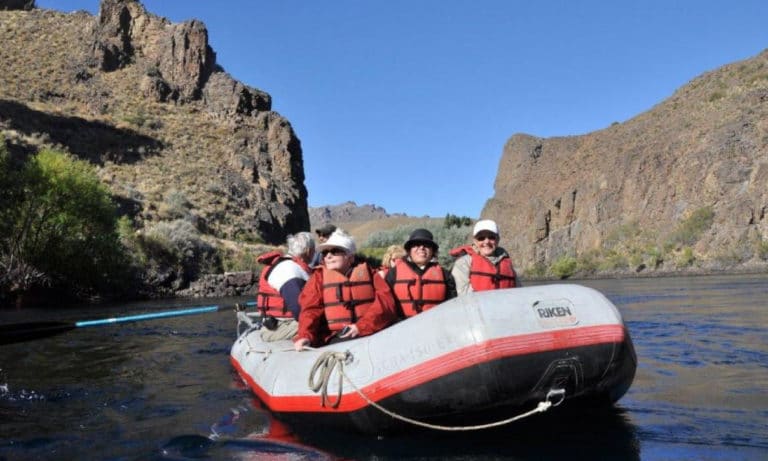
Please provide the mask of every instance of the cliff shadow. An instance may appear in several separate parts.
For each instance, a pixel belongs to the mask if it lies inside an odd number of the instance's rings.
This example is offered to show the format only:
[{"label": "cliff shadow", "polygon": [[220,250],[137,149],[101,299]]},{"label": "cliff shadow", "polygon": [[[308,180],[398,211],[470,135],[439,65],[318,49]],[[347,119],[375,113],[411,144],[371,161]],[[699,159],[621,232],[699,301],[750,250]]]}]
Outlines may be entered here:
[{"label": "cliff shadow", "polygon": [[[102,166],[106,161],[122,164],[130,164],[150,156],[158,155],[165,146],[160,140],[127,128],[120,128],[98,121],[90,121],[79,117],[57,115],[35,110],[19,102],[0,99],[0,125],[31,137],[46,137],[45,143],[63,146],[77,157]],[[16,146],[27,154],[37,150],[35,145]]]}]

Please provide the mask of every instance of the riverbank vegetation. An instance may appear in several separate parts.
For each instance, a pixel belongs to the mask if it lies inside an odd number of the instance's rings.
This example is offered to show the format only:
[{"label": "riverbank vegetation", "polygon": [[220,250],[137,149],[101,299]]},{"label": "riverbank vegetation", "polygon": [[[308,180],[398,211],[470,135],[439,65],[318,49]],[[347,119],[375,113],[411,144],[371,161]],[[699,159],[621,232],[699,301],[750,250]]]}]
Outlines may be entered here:
[{"label": "riverbank vegetation", "polygon": [[44,299],[54,298],[59,301],[122,297],[170,296],[203,273],[222,271],[221,259],[216,248],[204,240],[196,227],[185,219],[158,222],[138,231],[131,216],[119,214],[109,190],[99,178],[95,167],[64,152],[46,148],[24,159],[12,157],[0,137],[0,305],[18,304],[21,297],[37,293]]},{"label": "riverbank vegetation", "polygon": [[87,297],[96,293],[117,291],[128,277],[125,253],[119,239],[116,211],[108,190],[100,181],[91,166],[64,153],[45,148],[22,162],[14,161],[0,138],[0,251],[0,300],[16,294],[42,289],[63,290],[77,296]]},{"label": "riverbank vegetation", "polygon": [[[526,278],[550,278],[563,279],[573,277],[590,277],[600,275],[622,274],[626,275],[657,271],[680,273],[684,273],[700,262],[699,257],[694,250],[694,245],[712,225],[714,220],[714,213],[711,207],[703,207],[694,211],[666,234],[662,235],[642,228],[634,221],[619,226],[607,236],[598,248],[579,255],[566,254],[554,260],[551,265],[535,264],[525,270]],[[764,261],[768,256],[765,244],[761,241],[756,250]],[[722,265],[730,263],[724,255]]]}]

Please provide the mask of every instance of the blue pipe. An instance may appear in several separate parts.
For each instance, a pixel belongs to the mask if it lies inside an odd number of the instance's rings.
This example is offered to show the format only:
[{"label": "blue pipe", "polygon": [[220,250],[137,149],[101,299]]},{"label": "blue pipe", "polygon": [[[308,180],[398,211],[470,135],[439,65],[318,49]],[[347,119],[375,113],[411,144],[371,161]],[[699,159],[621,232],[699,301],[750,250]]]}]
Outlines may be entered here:
[{"label": "blue pipe", "polygon": [[216,306],[209,306],[153,313],[109,318],[94,320],[79,321],[75,323],[75,327],[84,327],[101,325],[118,323],[135,321],[152,319],[178,316],[191,315],[202,313],[219,311],[220,307],[215,305]]}]

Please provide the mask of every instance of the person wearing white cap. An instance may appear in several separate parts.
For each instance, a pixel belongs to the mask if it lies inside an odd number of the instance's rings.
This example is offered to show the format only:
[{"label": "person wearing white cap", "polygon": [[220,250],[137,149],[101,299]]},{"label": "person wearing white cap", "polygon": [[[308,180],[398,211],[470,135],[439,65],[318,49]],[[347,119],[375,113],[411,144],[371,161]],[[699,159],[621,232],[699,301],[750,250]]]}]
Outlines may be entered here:
[{"label": "person wearing white cap", "polygon": [[520,283],[507,251],[498,246],[500,236],[498,226],[494,220],[484,219],[477,222],[473,229],[473,245],[467,245],[452,249],[449,254],[457,258],[451,271],[456,284],[457,293],[460,295],[474,291],[481,291],[504,288],[520,287]]},{"label": "person wearing white cap", "polygon": [[294,348],[299,351],[310,345],[320,346],[328,343],[372,334],[388,326],[395,321],[396,315],[394,298],[386,282],[365,262],[356,263],[355,258],[356,246],[353,238],[341,229],[336,229],[325,242],[317,246],[323,257],[323,263],[314,270],[299,297],[301,308],[298,331],[294,339]]}]

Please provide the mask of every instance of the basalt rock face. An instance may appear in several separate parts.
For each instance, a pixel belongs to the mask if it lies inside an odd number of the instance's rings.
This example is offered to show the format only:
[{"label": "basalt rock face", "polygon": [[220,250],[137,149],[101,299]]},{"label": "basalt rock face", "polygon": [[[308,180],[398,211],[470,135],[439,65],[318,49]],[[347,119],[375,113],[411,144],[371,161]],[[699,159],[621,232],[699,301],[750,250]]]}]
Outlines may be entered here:
[{"label": "basalt rock face", "polygon": [[25,8],[30,2],[2,1],[0,8],[21,5],[16,11],[0,11],[0,60],[7,68],[0,76],[0,128],[13,152],[30,152],[41,145],[52,145],[96,164],[103,179],[140,226],[172,219],[190,219],[202,232],[222,239],[257,238],[272,243],[282,243],[287,234],[310,228],[301,144],[287,119],[271,110],[272,102],[268,94],[237,81],[216,64],[216,55],[208,44],[208,33],[203,23],[194,19],[177,25],[146,11],[137,0],[102,0],[98,17],[81,11],[68,14],[47,10]]},{"label": "basalt rock face", "polygon": [[[631,271],[692,267],[718,269],[765,265],[768,231],[768,50],[755,57],[711,71],[691,81],[652,109],[632,119],[586,135],[546,139],[523,134],[512,135],[504,147],[495,183],[494,196],[486,203],[481,216],[498,220],[502,234],[502,242],[522,268],[551,264],[565,257],[583,258],[595,253],[626,259],[615,268]],[[687,254],[687,264],[680,264],[680,254]]]},{"label": "basalt rock face", "polygon": [[0,11],[5,10],[30,10],[34,8],[35,4],[34,0],[0,0]]}]

